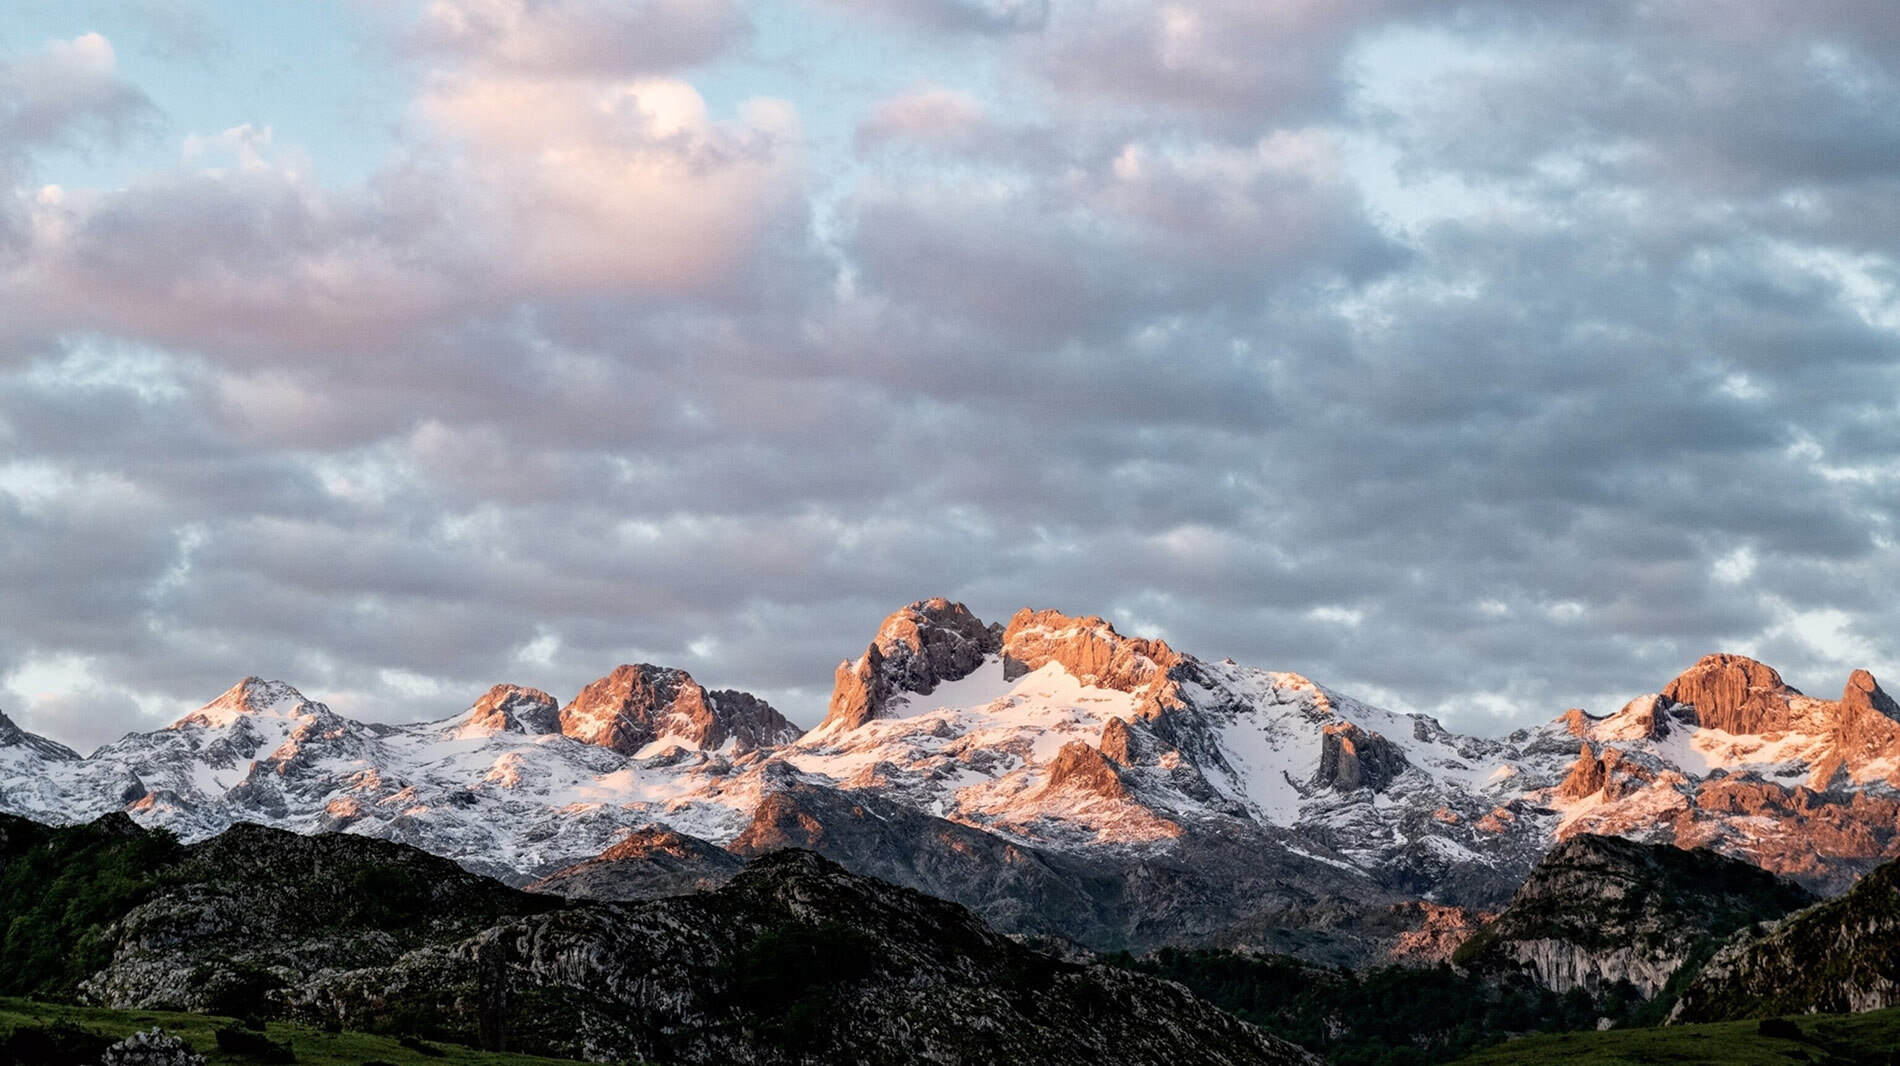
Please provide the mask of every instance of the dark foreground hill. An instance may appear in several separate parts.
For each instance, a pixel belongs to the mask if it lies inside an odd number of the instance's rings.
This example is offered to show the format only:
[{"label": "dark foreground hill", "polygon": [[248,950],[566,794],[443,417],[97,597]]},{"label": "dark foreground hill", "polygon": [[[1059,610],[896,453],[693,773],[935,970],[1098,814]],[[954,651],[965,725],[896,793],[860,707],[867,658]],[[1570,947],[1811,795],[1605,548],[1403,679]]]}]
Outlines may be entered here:
[{"label": "dark foreground hill", "polygon": [[1307,1054],[1195,999],[1179,986],[1114,967],[1058,961],[995,933],[960,906],[850,873],[814,854],[790,850],[757,858],[717,891],[634,903],[572,903],[513,890],[406,846],[351,836],[304,836],[248,825],[191,847],[113,816],[87,826],[56,830],[18,819],[0,819],[0,904],[10,919],[0,937],[0,992],[74,998],[111,1007],[250,1013],[341,1029],[410,1034],[483,1048],[603,1060],[709,1063],[1071,1063],[1266,1064],[1314,1062]]}]

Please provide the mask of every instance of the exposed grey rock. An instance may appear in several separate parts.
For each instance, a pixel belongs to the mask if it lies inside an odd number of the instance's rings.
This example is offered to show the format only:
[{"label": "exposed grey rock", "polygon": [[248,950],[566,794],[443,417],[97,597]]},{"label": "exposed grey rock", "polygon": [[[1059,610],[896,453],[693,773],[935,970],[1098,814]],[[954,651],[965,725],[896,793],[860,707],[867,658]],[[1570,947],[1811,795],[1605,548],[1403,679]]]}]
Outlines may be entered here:
[{"label": "exposed grey rock", "polygon": [[1704,968],[1681,995],[1669,1019],[1671,1023],[1712,1021],[1816,1013],[1852,1013],[1900,1005],[1900,860],[1880,866],[1841,896],[1785,917],[1740,930]]},{"label": "exposed grey rock", "polygon": [[1678,969],[1738,929],[1775,918],[1813,902],[1812,894],[1757,867],[1710,852],[1638,843],[1620,838],[1580,835],[1561,843],[1541,860],[1503,912],[1453,956],[1460,965],[1491,974],[1521,973],[1558,993],[1578,987],[1595,993],[1625,980],[1649,998],[1661,991]]},{"label": "exposed grey rock", "polygon": [[195,1052],[180,1038],[158,1026],[148,1030],[141,1030],[107,1048],[102,1055],[102,1066],[205,1066],[206,1059]]},{"label": "exposed grey rock", "polygon": [[894,701],[908,694],[928,695],[941,683],[966,677],[1000,646],[1000,628],[985,625],[962,604],[937,598],[914,603],[885,618],[874,641],[858,659],[839,664],[827,716],[818,729],[850,730],[884,715]]}]

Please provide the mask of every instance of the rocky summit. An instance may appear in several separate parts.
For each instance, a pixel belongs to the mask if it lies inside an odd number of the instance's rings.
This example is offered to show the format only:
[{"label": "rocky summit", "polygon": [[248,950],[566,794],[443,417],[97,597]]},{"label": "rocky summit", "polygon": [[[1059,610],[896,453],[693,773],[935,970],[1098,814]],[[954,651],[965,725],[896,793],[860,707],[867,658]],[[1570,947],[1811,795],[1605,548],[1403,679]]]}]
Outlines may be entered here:
[{"label": "rocky summit", "polygon": [[1455,734],[1428,716],[1388,712],[1299,675],[1204,659],[1091,616],[1027,609],[994,623],[947,599],[910,603],[885,619],[861,654],[839,665],[826,719],[804,735],[762,700],[653,664],[620,665],[562,705],[546,692],[502,684],[440,721],[394,727],[352,721],[285,684],[250,679],[162,730],[130,735],[84,758],[6,723],[0,730],[0,809],[48,821],[85,821],[114,811],[199,841],[239,822],[401,841],[518,886],[621,901],[725,884],[746,860],[789,846],[967,905],[1005,932],[1060,937],[1100,950],[1183,945],[1290,951],[1332,963],[1406,957],[1508,902],[1538,861],[1563,841],[1588,834],[1712,850],[1832,894],[1900,851],[1900,709],[1869,673],[1854,671],[1838,700],[1803,695],[1762,662],[1714,654],[1607,716],[1573,711],[1499,739]]}]

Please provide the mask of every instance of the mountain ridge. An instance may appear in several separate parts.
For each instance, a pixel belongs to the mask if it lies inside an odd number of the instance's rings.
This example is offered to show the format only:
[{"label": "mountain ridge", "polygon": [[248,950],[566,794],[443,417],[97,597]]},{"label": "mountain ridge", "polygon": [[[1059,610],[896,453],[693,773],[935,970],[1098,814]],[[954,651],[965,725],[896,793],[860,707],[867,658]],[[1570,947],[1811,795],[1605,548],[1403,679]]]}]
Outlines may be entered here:
[{"label": "mountain ridge", "polygon": [[[562,706],[539,690],[497,685],[459,715],[409,727],[355,723],[285,685],[251,678],[161,730],[128,736],[83,759],[0,731],[0,810],[69,820],[118,810],[198,840],[240,820],[406,841],[519,885],[588,863],[637,833],[667,832],[740,857],[790,842],[969,904],[1006,929],[1068,937],[1109,950],[1185,942],[1252,947],[1323,897],[1374,910],[1412,901],[1479,908],[1501,906],[1542,855],[1566,838],[1591,832],[1714,849],[1833,892],[1900,849],[1900,710],[1865,670],[1851,674],[1840,701],[1807,698],[1754,659],[1713,654],[1609,716],[1574,711],[1502,738],[1459,736],[1427,716],[1384,711],[1299,676],[1197,658],[1158,640],[1122,634],[1102,618],[1023,608],[1005,624],[985,623],[960,603],[922,599],[888,616],[863,654],[840,665],[827,721],[802,735],[764,702],[730,690],[708,690],[683,671],[645,664],[620,666]],[[584,880],[602,894],[608,866],[657,885],[722,876],[718,869],[637,870],[641,858],[625,853],[592,868]],[[1031,877],[986,885],[968,855],[1016,855]],[[1374,950],[1347,937],[1311,951]],[[1321,940],[1338,921],[1309,919]]]}]

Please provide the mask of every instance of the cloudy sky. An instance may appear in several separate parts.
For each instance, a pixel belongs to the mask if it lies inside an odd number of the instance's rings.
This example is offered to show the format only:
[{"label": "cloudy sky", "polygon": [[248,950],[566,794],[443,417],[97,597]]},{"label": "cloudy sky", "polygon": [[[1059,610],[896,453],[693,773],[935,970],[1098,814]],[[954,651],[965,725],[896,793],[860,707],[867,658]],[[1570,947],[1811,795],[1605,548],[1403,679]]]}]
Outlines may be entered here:
[{"label": "cloudy sky", "polygon": [[902,603],[943,593],[996,620],[1025,604],[1098,614],[1201,655],[1303,672],[1334,687],[1489,734],[1652,690],[1708,650],[1757,653],[1799,686],[1832,696],[1855,665],[1900,675],[1900,24],[1887,0],[433,0],[415,3],[8,0],[0,57],[0,706],[27,727],[84,748],[177,717],[249,673],[282,678],[353,717],[391,721],[447,716],[499,680],[569,694],[623,660],[680,665],[711,686],[753,689],[807,725],[821,715],[832,672]]}]

